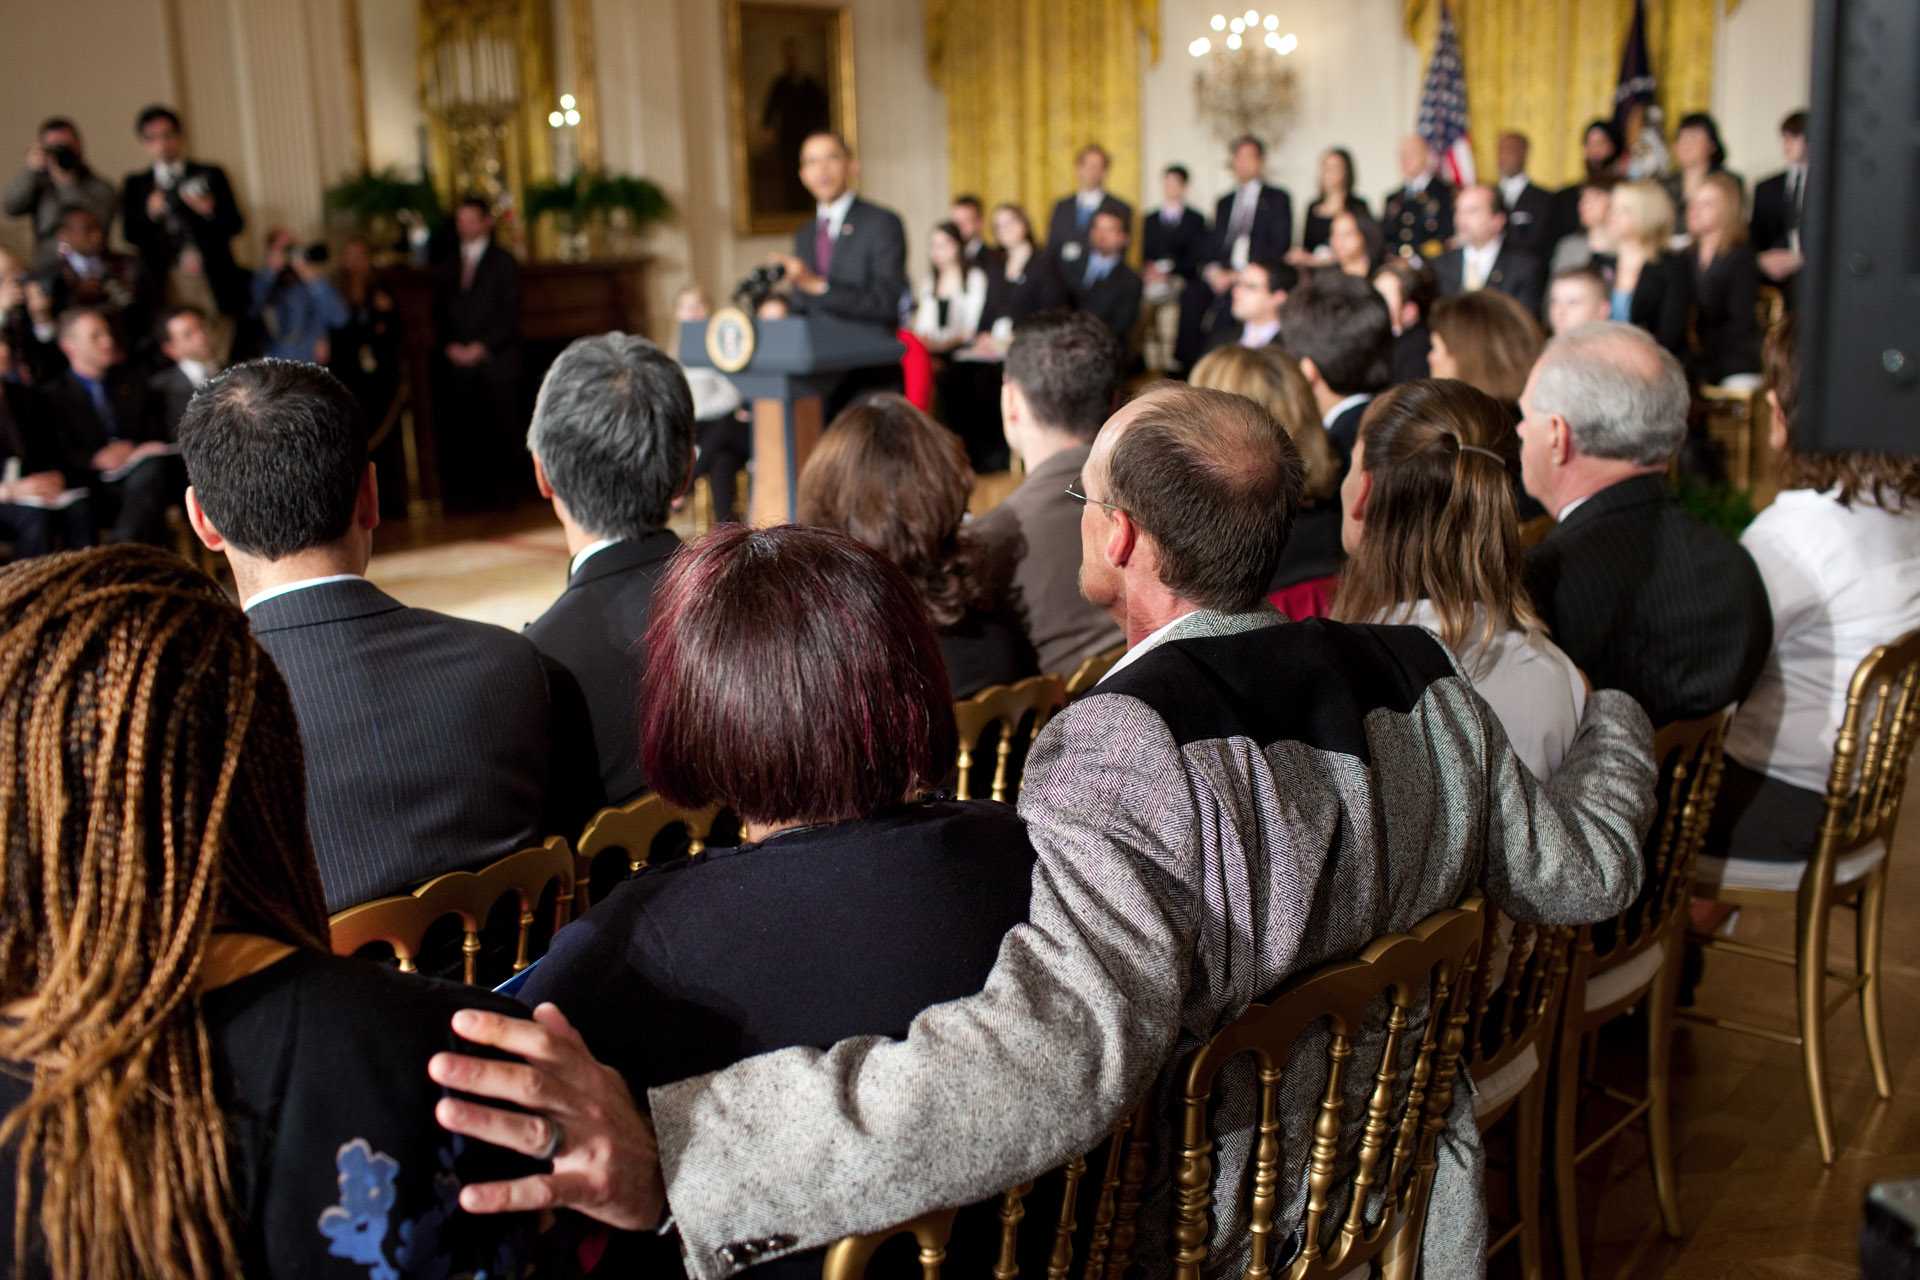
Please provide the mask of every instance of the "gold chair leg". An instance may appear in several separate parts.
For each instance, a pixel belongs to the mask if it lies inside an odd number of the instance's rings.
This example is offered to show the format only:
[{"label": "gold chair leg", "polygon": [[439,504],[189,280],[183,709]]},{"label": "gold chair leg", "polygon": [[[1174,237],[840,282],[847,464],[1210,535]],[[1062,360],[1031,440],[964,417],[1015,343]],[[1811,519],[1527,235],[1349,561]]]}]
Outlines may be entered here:
[{"label": "gold chair leg", "polygon": [[1826,896],[1816,890],[1802,895],[1798,933],[1797,994],[1805,1076],[1822,1162],[1832,1165],[1836,1156],[1827,1074],[1825,989],[1829,924]]},{"label": "gold chair leg", "polygon": [[1514,1174],[1516,1207],[1520,1220],[1519,1252],[1523,1280],[1540,1280],[1543,1274],[1540,1188],[1545,1175],[1543,1156],[1546,1100],[1549,1090],[1548,1074],[1544,1063],[1516,1106]]},{"label": "gold chair leg", "polygon": [[[1580,1034],[1573,1024],[1579,1011],[1569,1007],[1563,1016],[1569,1021],[1553,1063],[1554,1125],[1552,1152],[1557,1234],[1560,1242],[1563,1280],[1581,1280],[1582,1269],[1576,1177],[1577,1129],[1576,1105],[1580,1074]],[[1581,986],[1569,986],[1569,1002],[1579,996]]]},{"label": "gold chair leg", "polygon": [[[1679,1238],[1682,1233],[1671,1127],[1671,1043],[1684,950],[1684,934],[1681,927],[1668,931],[1665,960],[1647,998],[1647,1069],[1646,1092],[1650,1104],[1647,1113],[1649,1156],[1663,1227],[1670,1238]],[[1676,915],[1676,924],[1683,924],[1683,918]]]},{"label": "gold chair leg", "polygon": [[1857,909],[1856,957],[1858,970],[1865,980],[1859,994],[1864,1037],[1878,1095],[1885,1099],[1892,1096],[1890,1065],[1887,1055],[1882,1018],[1880,978],[1880,966],[1887,879],[1887,863],[1883,861],[1870,875],[1861,893]]}]

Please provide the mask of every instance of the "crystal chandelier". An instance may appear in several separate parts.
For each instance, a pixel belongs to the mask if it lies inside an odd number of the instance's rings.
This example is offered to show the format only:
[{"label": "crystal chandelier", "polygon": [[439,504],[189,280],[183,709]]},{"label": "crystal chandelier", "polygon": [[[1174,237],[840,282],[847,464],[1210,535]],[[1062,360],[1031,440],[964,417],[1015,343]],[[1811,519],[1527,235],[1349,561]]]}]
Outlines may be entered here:
[{"label": "crystal chandelier", "polygon": [[1279,16],[1250,9],[1238,16],[1214,14],[1209,25],[1216,36],[1201,35],[1189,44],[1188,53],[1201,64],[1195,79],[1196,107],[1223,139],[1251,133],[1263,136],[1270,145],[1280,142],[1292,124],[1298,104],[1298,82],[1291,58],[1300,44],[1294,33],[1281,33]]}]

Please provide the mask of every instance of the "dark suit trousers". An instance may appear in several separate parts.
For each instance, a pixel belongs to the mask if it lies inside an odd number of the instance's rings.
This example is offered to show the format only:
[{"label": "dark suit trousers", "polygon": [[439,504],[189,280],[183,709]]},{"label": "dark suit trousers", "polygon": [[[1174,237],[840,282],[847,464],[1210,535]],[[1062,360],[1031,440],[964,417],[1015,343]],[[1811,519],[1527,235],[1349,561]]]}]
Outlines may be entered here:
[{"label": "dark suit trousers", "polygon": [[530,465],[524,445],[524,422],[520,421],[519,382],[515,366],[488,362],[472,369],[444,364],[447,414],[438,423],[442,480],[448,505],[457,510],[510,509],[529,487]]},{"label": "dark suit trousers", "polygon": [[184,469],[177,457],[160,457],[147,460],[119,480],[108,482],[101,479],[91,486],[91,506],[102,528],[110,524],[115,542],[137,542],[164,548],[173,546],[166,524],[166,510],[169,505],[182,499],[185,488]]},{"label": "dark suit trousers", "polygon": [[92,546],[94,541],[91,507],[89,500],[83,499],[62,510],[52,510],[0,503],[0,535],[11,543],[15,560],[24,560],[49,554],[53,550],[55,534],[64,533],[64,549],[75,549]]},{"label": "dark suit trousers", "polygon": [[736,520],[735,509],[738,473],[751,458],[751,429],[748,423],[729,415],[698,423],[698,457],[695,467],[695,476],[706,475],[710,480],[714,521],[718,523]]}]

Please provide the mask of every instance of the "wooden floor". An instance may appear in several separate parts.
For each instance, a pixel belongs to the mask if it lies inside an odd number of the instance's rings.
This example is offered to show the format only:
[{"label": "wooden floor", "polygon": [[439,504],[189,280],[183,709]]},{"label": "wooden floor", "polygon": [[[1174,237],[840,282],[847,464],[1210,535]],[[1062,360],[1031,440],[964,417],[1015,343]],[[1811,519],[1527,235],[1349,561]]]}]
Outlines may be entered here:
[{"label": "wooden floor", "polygon": [[[1583,1184],[1590,1277],[1613,1278],[1663,1276],[1679,1280],[1793,1277],[1851,1278],[1858,1275],[1856,1238],[1866,1188],[1880,1180],[1920,1176],[1920,883],[1920,792],[1910,783],[1906,821],[1896,842],[1886,918],[1884,1010],[1895,1092],[1883,1101],[1874,1092],[1857,1015],[1844,1009],[1829,1023],[1829,1054],[1838,1158],[1830,1167],[1819,1160],[1797,1049],[1683,1021],[1674,1042],[1675,1118],[1684,1236],[1670,1241],[1661,1229],[1639,1132],[1622,1135]],[[1718,954],[1710,959],[1695,1002],[1702,1010],[1728,1011],[1790,1029],[1795,1021],[1791,971],[1777,966]],[[1791,947],[1792,914],[1748,912],[1739,921],[1738,936],[1766,945]],[[1835,964],[1851,966],[1852,912],[1835,913]],[[1607,1057],[1630,1061],[1634,1046],[1624,1037],[1606,1044]]]}]

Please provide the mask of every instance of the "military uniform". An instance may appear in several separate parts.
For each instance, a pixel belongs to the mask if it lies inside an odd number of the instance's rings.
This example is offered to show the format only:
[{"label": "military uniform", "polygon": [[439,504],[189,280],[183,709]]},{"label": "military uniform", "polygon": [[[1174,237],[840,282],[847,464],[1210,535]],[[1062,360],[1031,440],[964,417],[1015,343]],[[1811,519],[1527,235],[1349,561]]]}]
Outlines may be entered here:
[{"label": "military uniform", "polygon": [[1453,234],[1453,187],[1436,176],[1419,193],[1411,193],[1404,186],[1387,199],[1382,219],[1387,251],[1402,257],[1433,259],[1444,253]]}]

